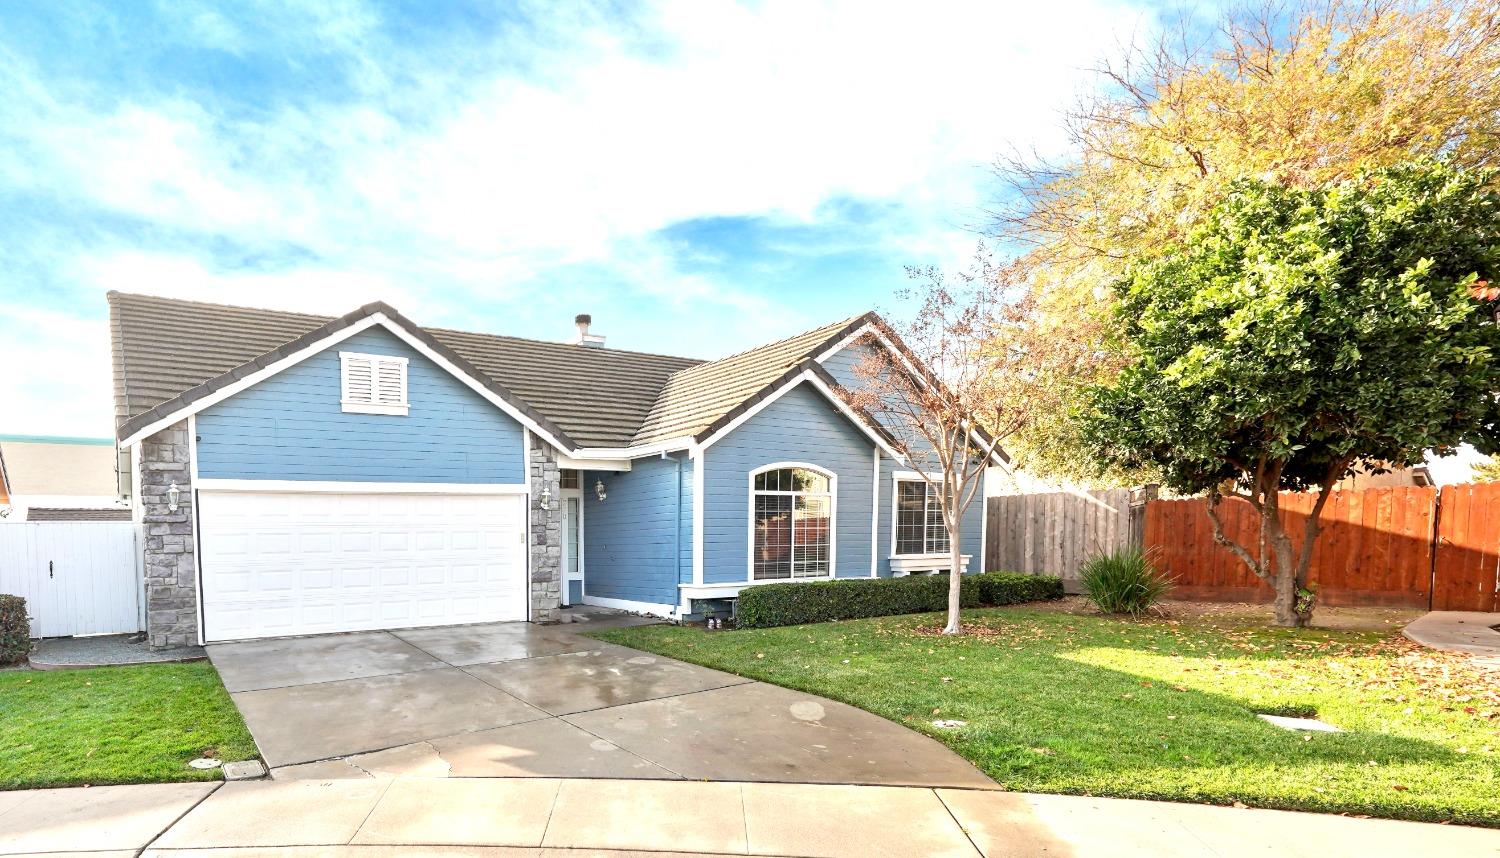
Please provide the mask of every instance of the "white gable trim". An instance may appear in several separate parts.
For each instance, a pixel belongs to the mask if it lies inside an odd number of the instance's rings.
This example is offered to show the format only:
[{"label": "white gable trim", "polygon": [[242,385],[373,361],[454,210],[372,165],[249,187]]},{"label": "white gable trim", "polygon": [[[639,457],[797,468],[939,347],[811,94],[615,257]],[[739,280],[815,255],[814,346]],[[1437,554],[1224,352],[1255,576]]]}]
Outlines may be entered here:
[{"label": "white gable trim", "polygon": [[721,440],[802,383],[806,382],[815,388],[869,439],[894,459],[905,461],[886,439],[873,429],[810,368],[798,374],[712,435],[691,449],[690,456],[697,459],[704,450]]},{"label": "white gable trim", "polygon": [[[918,371],[916,367],[900,349],[896,348],[887,336],[877,327],[871,323],[866,323],[855,331],[828,348],[814,358],[817,363],[823,364],[835,354],[849,346],[866,334],[873,336],[879,343],[898,359],[912,377],[925,387],[928,383],[924,374]],[[1013,473],[1011,465],[1000,455],[1001,445],[997,444],[990,458],[999,467],[1009,473]],[[983,447],[985,442],[979,432],[970,432],[971,436],[979,447]]]},{"label": "white gable trim", "polygon": [[400,325],[394,322],[382,312],[376,312],[309,345],[235,382],[183,406],[139,430],[120,442],[122,446],[131,446],[188,416],[194,415],[298,364],[376,325],[380,325],[551,445],[562,451],[569,448],[510,403],[496,394],[476,379],[464,372]]}]

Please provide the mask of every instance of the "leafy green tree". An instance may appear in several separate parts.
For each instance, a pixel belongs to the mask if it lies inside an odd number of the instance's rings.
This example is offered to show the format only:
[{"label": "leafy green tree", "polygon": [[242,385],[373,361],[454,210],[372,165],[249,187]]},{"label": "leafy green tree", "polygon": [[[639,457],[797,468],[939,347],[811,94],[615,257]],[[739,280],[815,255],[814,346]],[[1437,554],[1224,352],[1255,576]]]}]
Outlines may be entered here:
[{"label": "leafy green tree", "polygon": [[[1236,177],[1262,177],[1289,186],[1316,188],[1374,169],[1440,155],[1452,164],[1479,168],[1500,166],[1500,6],[1493,0],[1248,0],[1163,25],[1157,36],[1136,41],[1097,68],[1097,85],[1063,110],[1066,147],[1054,158],[1020,151],[1000,158],[996,168],[1008,191],[995,201],[993,232],[998,246],[1017,249],[1016,277],[1036,290],[1038,320],[1062,346],[1097,357],[1092,366],[1047,380],[1061,389],[1044,398],[1063,407],[1039,414],[1006,445],[1031,472],[1081,479],[1090,465],[1086,440],[1067,430],[1069,406],[1089,384],[1105,382],[1119,368],[1119,343],[1101,323],[1113,302],[1094,290],[1121,277],[1130,262],[1168,243],[1181,242]],[[1154,480],[1149,474],[1111,473],[1105,482]]]},{"label": "leafy green tree", "polygon": [[[1365,460],[1400,468],[1419,463],[1428,449],[1447,454],[1466,441],[1489,453],[1500,439],[1500,329],[1496,325],[1496,276],[1500,274],[1500,195],[1492,189],[1496,173],[1423,161],[1380,169],[1317,189],[1243,178],[1230,183],[1223,198],[1187,236],[1135,261],[1115,287],[1127,361],[1116,379],[1090,388],[1082,428],[1102,462],[1111,466],[1153,466],[1178,493],[1208,493],[1215,538],[1275,591],[1275,618],[1278,625],[1306,625],[1313,607],[1306,577],[1321,511],[1333,485]],[[1225,536],[1216,508],[1223,495],[1244,498],[1260,515],[1259,546],[1241,545]],[[1278,491],[1319,491],[1313,511],[1296,542],[1279,516]]]}]

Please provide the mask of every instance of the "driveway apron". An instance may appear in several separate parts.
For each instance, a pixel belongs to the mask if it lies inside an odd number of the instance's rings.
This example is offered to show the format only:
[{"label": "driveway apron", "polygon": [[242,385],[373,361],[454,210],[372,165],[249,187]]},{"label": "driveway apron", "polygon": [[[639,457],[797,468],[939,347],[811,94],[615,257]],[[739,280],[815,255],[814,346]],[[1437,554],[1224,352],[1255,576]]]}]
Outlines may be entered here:
[{"label": "driveway apron", "polygon": [[908,785],[995,789],[992,781],[938,742],[874,715],[833,701],[584,637],[559,626],[499,623],[410,630],[368,632],[211,645],[207,650],[277,779],[339,779],[404,775],[470,777],[610,778]]}]

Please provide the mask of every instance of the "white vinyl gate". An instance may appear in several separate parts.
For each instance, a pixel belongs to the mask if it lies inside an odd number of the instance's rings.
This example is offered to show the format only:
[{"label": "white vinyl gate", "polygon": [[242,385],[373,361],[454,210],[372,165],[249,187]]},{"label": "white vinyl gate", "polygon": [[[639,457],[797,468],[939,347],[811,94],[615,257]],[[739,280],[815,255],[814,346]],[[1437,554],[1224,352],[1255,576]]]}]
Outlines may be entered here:
[{"label": "white vinyl gate", "polygon": [[52,521],[0,523],[0,592],[26,598],[32,637],[45,637],[134,632],[142,629],[140,557],[137,526],[134,522]]}]

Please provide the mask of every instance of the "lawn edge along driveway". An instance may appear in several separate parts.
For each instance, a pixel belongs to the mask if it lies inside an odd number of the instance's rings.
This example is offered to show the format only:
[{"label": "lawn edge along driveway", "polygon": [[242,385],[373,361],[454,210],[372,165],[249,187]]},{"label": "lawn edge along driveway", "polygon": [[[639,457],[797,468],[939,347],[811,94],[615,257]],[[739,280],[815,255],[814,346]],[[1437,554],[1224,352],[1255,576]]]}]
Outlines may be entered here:
[{"label": "lawn edge along driveway", "polygon": [[90,785],[214,781],[222,779],[219,769],[191,769],[187,762],[207,752],[227,761],[257,758],[258,750],[212,664],[201,662],[152,664],[51,671],[21,670],[0,672],[0,748],[0,790]]},{"label": "lawn edge along driveway", "polygon": [[[1342,813],[1500,828],[1500,689],[1483,681],[1461,657],[1427,651],[1390,632],[1284,630],[1200,616],[1130,620],[1016,606],[964,612],[968,634],[955,638],[939,635],[940,614],[910,615],[754,630],[708,632],[698,627],[662,626],[591,633],[605,640],[826,697],[869,711],[941,741],[1007,789]],[[1256,712],[1303,714],[1312,711],[1344,732],[1311,734],[1283,730],[1258,719]]]}]

